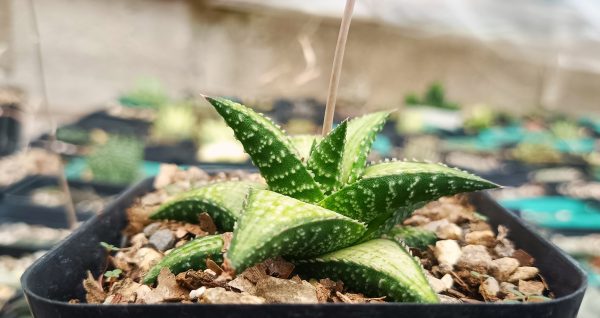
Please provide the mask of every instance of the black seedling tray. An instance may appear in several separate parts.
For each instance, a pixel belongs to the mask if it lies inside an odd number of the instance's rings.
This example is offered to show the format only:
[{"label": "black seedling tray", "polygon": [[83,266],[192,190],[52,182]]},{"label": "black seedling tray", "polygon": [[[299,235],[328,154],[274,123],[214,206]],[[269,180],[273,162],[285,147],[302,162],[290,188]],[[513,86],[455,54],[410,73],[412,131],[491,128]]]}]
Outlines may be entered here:
[{"label": "black seedling tray", "polygon": [[191,140],[186,140],[172,144],[150,144],[145,146],[144,153],[144,159],[150,161],[169,163],[180,165],[191,165],[198,164],[198,160],[196,159],[197,147],[195,143]]},{"label": "black seedling tray", "polygon": [[480,212],[486,215],[493,226],[502,224],[510,228],[510,237],[518,247],[527,250],[536,260],[535,266],[539,267],[556,298],[545,303],[511,304],[440,304],[432,305],[405,303],[361,304],[298,304],[242,305],[166,304],[150,305],[139,304],[119,305],[69,304],[70,299],[84,299],[83,280],[88,269],[97,277],[104,268],[106,258],[105,251],[100,246],[100,241],[117,245],[121,243],[122,231],[127,223],[125,211],[138,196],[152,190],[152,179],[147,179],[125,192],[107,208],[105,213],[94,218],[75,231],[72,235],[32,265],[21,278],[22,285],[32,311],[35,317],[186,317],[373,317],[475,317],[479,318],[506,317],[532,318],[547,317],[567,318],[576,316],[586,288],[586,276],[574,261],[562,253],[553,245],[532,231],[519,219],[501,207],[484,193],[471,194],[472,202]]},{"label": "black seedling tray", "polygon": [[[30,195],[34,190],[48,186],[58,186],[58,178],[47,176],[30,176],[7,188],[0,201],[0,223],[24,223],[32,225],[37,225],[60,229],[68,228],[68,223],[63,205],[62,206],[49,207],[33,203],[30,199]],[[126,188],[122,186],[117,186],[87,183],[79,181],[73,181],[68,183],[71,189],[78,189],[82,190],[87,189],[92,190],[100,196],[110,196],[118,194]],[[43,249],[48,249],[52,247],[51,245],[9,245],[11,246],[0,245],[0,255],[10,255],[15,257],[34,252]],[[91,218],[96,214],[92,211],[83,211],[76,211],[78,221],[84,221]]]},{"label": "black seedling tray", "polygon": [[[67,228],[68,224],[65,216],[64,207],[60,206],[52,207],[40,205],[31,201],[31,195],[34,190],[50,186],[54,186],[58,187],[59,183],[58,179],[54,177],[37,175],[27,177],[17,183],[6,189],[0,203],[0,223],[13,222],[22,222],[30,224],[42,225],[54,228]],[[69,181],[69,187],[72,189],[87,190],[92,190],[97,194],[101,196],[110,196],[115,195],[123,191],[127,187],[93,183],[89,183],[81,181]],[[77,216],[79,221],[84,221],[91,218],[94,214],[92,211],[77,211]]]}]

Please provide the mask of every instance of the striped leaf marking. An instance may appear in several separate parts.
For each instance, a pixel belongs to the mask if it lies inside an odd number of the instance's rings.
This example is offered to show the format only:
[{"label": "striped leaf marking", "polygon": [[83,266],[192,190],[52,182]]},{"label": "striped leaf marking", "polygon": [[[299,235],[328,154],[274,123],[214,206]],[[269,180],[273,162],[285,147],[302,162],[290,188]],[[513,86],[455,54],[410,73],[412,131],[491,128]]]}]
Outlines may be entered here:
[{"label": "striped leaf marking", "polygon": [[150,284],[154,283],[159,274],[161,269],[167,267],[174,275],[189,269],[206,269],[206,259],[210,258],[216,262],[222,262],[223,258],[221,252],[223,245],[223,241],[220,235],[211,235],[195,239],[179,247],[174,249],[149,270],[143,279],[143,284]]},{"label": "striped leaf marking", "polygon": [[251,190],[245,211],[235,228],[232,241],[227,256],[233,268],[239,273],[248,267],[272,257],[279,256],[307,257],[317,255],[348,246],[357,241],[365,232],[365,226],[361,223],[326,209],[291,198],[268,190]]},{"label": "striped leaf marking", "polygon": [[340,177],[342,184],[351,184],[359,178],[364,170],[367,161],[367,157],[370,152],[373,142],[376,136],[383,127],[389,116],[389,112],[377,112],[353,119],[349,121],[347,131],[342,164],[341,168]]},{"label": "striped leaf marking", "polygon": [[439,302],[438,297],[429,284],[423,272],[421,265],[408,253],[406,249],[395,242],[384,239],[376,239],[322,255],[315,258],[294,261],[298,272],[312,278],[328,278],[341,281],[352,290],[364,293],[368,296],[376,297],[381,296],[387,296],[386,300],[400,302],[433,303]]},{"label": "striped leaf marking", "polygon": [[320,142],[315,146],[307,163],[307,167],[314,175],[314,180],[320,185],[321,189],[326,195],[336,190],[340,183],[340,171],[344,149],[347,127],[347,121],[344,121],[333,130]]},{"label": "striped leaf marking", "polygon": [[460,193],[494,188],[499,187],[495,184],[463,171],[445,166],[440,164],[413,162],[394,161],[373,165],[365,169],[362,179],[343,188],[321,201],[319,205],[362,222],[369,222],[379,215],[394,212],[403,207],[408,207],[420,203],[432,201],[440,197]]},{"label": "striped leaf marking", "polygon": [[165,219],[183,221],[190,223],[198,223],[198,216],[203,212],[207,212],[212,218],[218,228],[224,231],[232,231],[235,221],[239,218],[243,211],[243,204],[251,188],[264,189],[265,185],[259,183],[246,181],[226,181],[211,184],[182,193],[159,207],[157,211],[150,216],[151,219]]},{"label": "striped leaf marking", "polygon": [[245,106],[223,98],[217,98],[205,97],[224,119],[230,128],[232,128],[236,137],[242,144],[244,148],[267,182],[269,189],[306,202],[316,202],[323,199],[323,194],[312,176],[303,164],[299,155],[289,139],[280,128],[268,119]]}]

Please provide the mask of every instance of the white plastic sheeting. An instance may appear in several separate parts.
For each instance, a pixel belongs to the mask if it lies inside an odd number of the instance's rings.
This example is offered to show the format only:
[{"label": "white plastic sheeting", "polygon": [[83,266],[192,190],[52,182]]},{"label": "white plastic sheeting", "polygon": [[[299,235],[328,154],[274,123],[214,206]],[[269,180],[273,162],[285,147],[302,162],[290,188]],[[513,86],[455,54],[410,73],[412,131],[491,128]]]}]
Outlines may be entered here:
[{"label": "white plastic sheeting", "polygon": [[[447,35],[468,37],[486,44],[494,44],[494,50],[498,52],[498,44],[502,44],[499,54],[509,54],[528,59],[534,59],[557,65],[561,68],[570,68],[596,72],[600,72],[600,1],[587,0],[392,0],[359,0],[356,5],[354,18],[392,25],[412,31],[415,36],[434,36]],[[214,4],[240,7],[247,6],[255,8],[270,8],[303,12],[309,14],[327,17],[340,17],[346,0],[215,0]]]}]

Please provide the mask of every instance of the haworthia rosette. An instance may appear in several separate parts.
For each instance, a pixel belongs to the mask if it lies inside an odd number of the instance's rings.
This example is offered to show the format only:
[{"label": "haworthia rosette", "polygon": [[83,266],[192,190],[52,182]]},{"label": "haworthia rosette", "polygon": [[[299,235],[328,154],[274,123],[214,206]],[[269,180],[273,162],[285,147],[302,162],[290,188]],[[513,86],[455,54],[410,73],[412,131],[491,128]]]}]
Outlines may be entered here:
[{"label": "haworthia rosette", "polygon": [[367,161],[367,157],[371,149],[373,141],[387,120],[389,112],[377,112],[349,120],[347,131],[342,166],[341,165],[340,179],[343,184],[350,184],[357,180],[361,175],[365,167]]},{"label": "haworthia rosette", "polygon": [[344,121],[328,134],[322,141],[317,144],[311,152],[310,157],[307,163],[307,167],[314,175],[314,179],[320,186],[322,190],[326,195],[336,190],[340,182],[340,171],[344,149],[347,127],[347,121]]},{"label": "haworthia rosette", "polygon": [[234,223],[240,216],[242,212],[244,202],[251,188],[264,189],[265,185],[259,183],[246,181],[226,181],[211,184],[182,193],[159,207],[157,211],[150,216],[151,219],[166,219],[182,221],[193,223],[198,223],[198,217],[200,213],[207,212],[212,218],[219,229],[225,231],[232,231]]},{"label": "haworthia rosette", "polygon": [[366,229],[364,225],[359,222],[318,206],[306,203],[268,190],[251,190],[244,213],[235,228],[232,241],[227,256],[234,269],[239,272],[250,266],[275,256],[291,256],[300,258],[317,255],[348,246],[358,240],[364,233]]},{"label": "haworthia rosette", "polygon": [[311,175],[304,165],[295,148],[281,129],[268,119],[245,106],[223,98],[215,97],[216,98],[206,97],[206,98],[234,131],[236,137],[242,144],[254,163],[259,169],[263,177],[267,182],[271,190],[308,202],[317,202],[323,198],[323,194]]},{"label": "haworthia rosette", "polygon": [[303,162],[307,162],[313,148],[317,144],[321,141],[322,137],[315,135],[309,135],[303,134],[305,135],[300,135],[290,136],[290,140],[296,149],[299,155]]},{"label": "haworthia rosette", "polygon": [[437,295],[432,289],[424,274],[421,266],[405,249],[397,243],[386,239],[376,239],[319,256],[315,258],[293,261],[296,265],[295,271],[312,278],[329,278],[335,280],[340,280],[353,291],[362,292],[371,297],[386,296],[386,301],[427,303],[435,303],[439,302]]},{"label": "haworthia rosette", "polygon": [[342,188],[319,203],[321,206],[357,220],[368,223],[379,215],[394,212],[403,207],[408,207],[420,203],[431,201],[443,196],[460,193],[494,188],[498,187],[496,184],[460,170],[447,167],[441,164],[396,161],[377,164],[365,169],[362,179],[352,184]]},{"label": "haworthia rosette", "polygon": [[148,284],[153,284],[159,274],[161,269],[167,267],[174,275],[189,269],[206,269],[206,259],[209,258],[216,262],[223,262],[221,251],[223,246],[223,241],[220,235],[211,235],[195,239],[179,247],[174,249],[149,270],[143,279],[143,283]]}]

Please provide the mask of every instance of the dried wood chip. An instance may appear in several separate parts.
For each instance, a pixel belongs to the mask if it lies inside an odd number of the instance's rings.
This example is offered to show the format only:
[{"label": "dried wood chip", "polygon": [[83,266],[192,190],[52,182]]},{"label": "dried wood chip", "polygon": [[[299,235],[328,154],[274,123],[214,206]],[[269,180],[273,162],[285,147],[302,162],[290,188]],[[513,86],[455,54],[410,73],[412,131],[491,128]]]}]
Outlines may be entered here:
[{"label": "dried wood chip", "polygon": [[267,269],[266,265],[264,263],[260,263],[247,269],[243,272],[241,273],[241,277],[242,276],[254,283],[257,283],[258,281],[268,277],[267,272],[266,274]]},{"label": "dried wood chip", "polygon": [[522,266],[532,266],[534,263],[535,259],[529,254],[525,251],[521,249],[517,249],[519,250],[514,251],[512,257],[517,259],[519,262],[521,267]]},{"label": "dried wood chip", "polygon": [[221,250],[222,253],[226,253],[228,250],[230,246],[232,238],[233,238],[233,233],[231,232],[226,232],[220,235],[223,241],[223,246]]},{"label": "dried wood chip", "polygon": [[269,259],[264,262],[267,268],[267,274],[276,277],[286,279],[290,276],[293,271],[295,266],[291,263],[286,261],[280,257],[276,257],[278,258]]},{"label": "dried wood chip", "polygon": [[156,293],[162,297],[162,301],[168,302],[173,301],[179,301],[185,299],[189,292],[178,285],[175,275],[172,274],[168,268],[162,268],[157,279],[158,283],[157,288],[152,291]]},{"label": "dried wood chip", "polygon": [[331,289],[328,288],[317,282],[314,282],[313,285],[315,287],[317,296],[318,302],[323,303],[327,302],[330,298],[331,294]]},{"label": "dried wood chip", "polygon": [[240,291],[241,292],[246,292],[253,295],[256,293],[256,287],[254,283],[242,276],[239,276],[234,279],[228,282],[227,285],[228,286]]},{"label": "dried wood chip", "polygon": [[206,267],[214,272],[217,276],[221,275],[224,271],[220,266],[211,259],[209,258],[207,258],[206,263]]},{"label": "dried wood chip", "polygon": [[111,303],[131,303],[136,301],[137,293],[138,289],[140,288],[141,284],[134,282],[131,278],[126,278],[123,280],[119,281],[112,285],[109,292],[110,294],[119,295],[119,299],[113,299]]},{"label": "dried wood chip", "polygon": [[83,281],[83,286],[86,292],[86,299],[87,303],[96,304],[103,303],[106,298],[106,294],[103,289],[101,285],[94,278],[90,271],[87,271],[87,277]]},{"label": "dried wood chip", "polygon": [[355,303],[354,301],[347,296],[341,293],[336,291],[336,295],[342,302],[347,303]]},{"label": "dried wood chip", "polygon": [[198,220],[199,218],[199,225],[201,229],[211,235],[216,233],[217,229],[217,228],[209,214],[205,212],[204,212],[199,215]]},{"label": "dried wood chip", "polygon": [[176,280],[179,285],[185,288],[190,290],[197,289],[203,286],[212,287],[224,287],[222,282],[215,282],[217,276],[204,271],[189,270],[185,272],[180,273],[176,276]]}]

